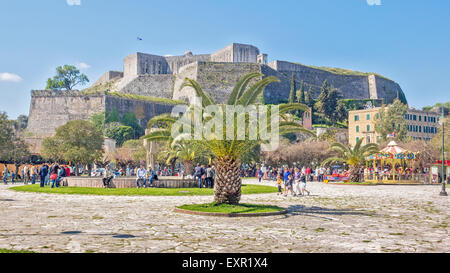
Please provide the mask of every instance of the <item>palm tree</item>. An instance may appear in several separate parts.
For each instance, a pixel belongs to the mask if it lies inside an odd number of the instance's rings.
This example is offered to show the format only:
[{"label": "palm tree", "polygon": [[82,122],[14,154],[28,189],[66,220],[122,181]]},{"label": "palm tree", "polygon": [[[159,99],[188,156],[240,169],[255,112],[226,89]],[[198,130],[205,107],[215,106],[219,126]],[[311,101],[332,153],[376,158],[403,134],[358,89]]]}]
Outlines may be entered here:
[{"label": "palm tree", "polygon": [[[225,135],[227,128],[224,123],[222,132],[216,130],[211,134],[207,136],[202,134],[200,142],[211,152],[214,157],[214,164],[216,169],[214,186],[215,202],[219,203],[238,204],[241,197],[241,179],[240,175],[241,165],[241,156],[254,147],[261,144],[267,144],[268,141],[262,139],[260,133],[256,140],[249,138],[249,131],[256,126],[260,129],[259,132],[266,130],[267,132],[271,131],[271,124],[250,124],[250,113],[239,113],[233,116],[235,125],[240,117],[245,119],[245,128],[236,128],[239,126],[234,126],[234,138],[228,139]],[[186,87],[192,88],[201,100],[202,110],[206,107],[216,105],[225,113],[228,106],[240,106],[245,107],[254,105],[259,96],[263,93],[266,86],[271,83],[281,81],[277,78],[272,76],[261,79],[264,75],[258,72],[253,72],[243,76],[236,84],[226,104],[217,105],[212,98],[207,95],[196,81],[186,78],[180,90]],[[161,141],[176,142],[186,137],[186,133],[172,136],[172,127],[175,123],[179,122],[183,123],[192,128],[191,132],[195,131],[195,126],[186,121],[192,119],[194,105],[190,105],[183,117],[179,118],[173,117],[168,114],[158,116],[149,121],[149,127],[159,124],[166,128],[151,133],[143,137],[150,141]],[[283,135],[296,132],[303,133],[314,136],[314,133],[302,127],[299,123],[287,120],[289,112],[296,110],[309,111],[309,109],[306,105],[298,103],[279,104],[279,135]],[[200,116],[201,122],[196,124],[200,126],[214,118],[203,111]],[[238,138],[240,132],[245,132],[245,139]],[[252,85],[248,86],[252,80],[257,80]],[[271,106],[265,105],[266,109],[271,109]],[[194,133],[190,133],[189,136],[192,137]]]},{"label": "palm tree", "polygon": [[332,163],[347,163],[350,167],[350,181],[355,182],[360,182],[360,176],[359,176],[361,168],[364,164],[366,157],[379,151],[379,146],[373,143],[362,145],[364,138],[361,138],[353,148],[348,145],[344,145],[340,143],[333,143],[329,150],[337,152],[340,155],[330,157],[322,162],[322,166]]},{"label": "palm tree", "polygon": [[194,163],[194,159],[201,157],[207,157],[208,155],[202,147],[197,142],[193,141],[178,141],[176,142],[172,142],[171,146],[165,151],[162,152],[167,153],[168,157],[167,156],[166,164],[170,164],[178,160],[182,162],[184,169],[184,176],[193,175]]}]

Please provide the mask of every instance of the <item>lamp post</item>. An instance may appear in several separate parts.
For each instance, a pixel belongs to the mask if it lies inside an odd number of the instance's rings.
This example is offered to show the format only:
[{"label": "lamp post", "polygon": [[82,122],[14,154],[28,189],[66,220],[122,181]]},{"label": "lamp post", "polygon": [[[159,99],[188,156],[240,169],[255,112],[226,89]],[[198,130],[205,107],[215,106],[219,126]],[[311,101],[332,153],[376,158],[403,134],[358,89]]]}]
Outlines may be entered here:
[{"label": "lamp post", "polygon": [[445,140],[444,115],[444,107],[442,107],[442,116],[440,121],[442,133],[442,169],[441,173],[442,183],[442,189],[440,193],[440,196],[448,196],[445,186],[446,182],[445,175]]}]

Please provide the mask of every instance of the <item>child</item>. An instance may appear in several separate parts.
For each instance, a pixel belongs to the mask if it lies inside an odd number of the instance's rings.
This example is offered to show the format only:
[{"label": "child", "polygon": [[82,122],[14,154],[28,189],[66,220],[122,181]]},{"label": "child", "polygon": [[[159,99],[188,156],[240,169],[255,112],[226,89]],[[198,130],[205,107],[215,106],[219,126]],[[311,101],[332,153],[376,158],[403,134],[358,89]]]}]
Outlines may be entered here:
[{"label": "child", "polygon": [[282,185],[283,181],[280,174],[278,174],[276,180],[276,184],[278,188],[278,192],[277,195],[282,195]]},{"label": "child", "polygon": [[309,196],[310,194],[311,193],[307,190],[306,189],[306,176],[302,175],[301,180],[301,182],[300,186],[302,195],[305,195],[305,192],[307,192]]}]

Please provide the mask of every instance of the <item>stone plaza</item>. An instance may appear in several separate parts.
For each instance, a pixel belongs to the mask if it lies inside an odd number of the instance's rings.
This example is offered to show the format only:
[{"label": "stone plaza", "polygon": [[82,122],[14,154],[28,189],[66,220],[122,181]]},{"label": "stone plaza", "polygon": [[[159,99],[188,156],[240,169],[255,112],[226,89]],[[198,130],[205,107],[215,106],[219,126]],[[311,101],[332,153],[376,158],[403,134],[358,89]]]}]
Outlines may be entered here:
[{"label": "stone plaza", "polygon": [[[244,195],[241,202],[276,205],[290,209],[288,215],[250,218],[220,218],[173,213],[174,207],[184,204],[212,202],[212,196],[169,197],[153,196],[144,197],[42,194],[17,192],[9,189],[10,185],[0,185],[0,248],[50,253],[58,252],[87,253],[134,253],[223,252],[294,253],[365,252],[387,253],[450,252],[449,201],[448,197],[439,196],[440,186],[395,186],[389,185],[369,186],[321,184],[316,182],[307,184],[312,196],[296,197],[287,197],[270,194]],[[251,178],[243,183],[259,183]]]}]

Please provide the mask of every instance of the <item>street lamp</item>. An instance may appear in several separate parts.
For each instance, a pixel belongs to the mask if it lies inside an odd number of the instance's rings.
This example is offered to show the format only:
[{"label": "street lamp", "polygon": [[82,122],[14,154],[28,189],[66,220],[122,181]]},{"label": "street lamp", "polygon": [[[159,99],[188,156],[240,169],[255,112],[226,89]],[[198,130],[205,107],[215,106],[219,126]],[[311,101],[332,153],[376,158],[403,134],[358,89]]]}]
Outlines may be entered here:
[{"label": "street lamp", "polygon": [[446,182],[445,175],[445,141],[444,114],[444,107],[442,107],[442,116],[440,122],[442,133],[442,169],[441,173],[442,183],[442,189],[440,193],[440,196],[448,196],[445,186]]}]

